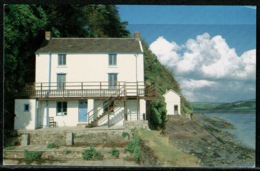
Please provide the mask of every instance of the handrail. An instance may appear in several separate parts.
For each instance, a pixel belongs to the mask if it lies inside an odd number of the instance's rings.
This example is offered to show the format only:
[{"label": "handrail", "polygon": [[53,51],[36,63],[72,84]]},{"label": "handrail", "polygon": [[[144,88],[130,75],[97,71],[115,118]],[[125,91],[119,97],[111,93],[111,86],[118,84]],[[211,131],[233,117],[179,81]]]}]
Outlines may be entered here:
[{"label": "handrail", "polygon": [[[122,94],[123,91],[125,94],[124,86],[123,86],[108,98],[104,101],[102,102],[96,107],[91,110],[87,113],[88,117],[88,125],[91,119],[92,120],[94,116],[94,112],[91,116],[90,113],[92,112],[96,109],[99,108],[97,111],[97,112],[100,111],[100,110],[105,108],[108,107],[108,110],[101,115],[103,115],[110,110],[110,106],[111,102],[112,102],[120,98]],[[99,107],[103,106],[103,108],[101,108]],[[115,97],[113,96],[118,95]],[[118,93],[119,91],[119,95]]]}]

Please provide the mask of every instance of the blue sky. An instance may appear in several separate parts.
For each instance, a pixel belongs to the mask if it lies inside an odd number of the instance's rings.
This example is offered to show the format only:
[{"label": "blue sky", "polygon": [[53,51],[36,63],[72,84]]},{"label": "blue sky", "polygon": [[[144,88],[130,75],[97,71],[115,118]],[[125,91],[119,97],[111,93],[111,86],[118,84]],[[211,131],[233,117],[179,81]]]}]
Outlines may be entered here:
[{"label": "blue sky", "polygon": [[182,92],[190,101],[216,101],[227,102],[250,99],[255,99],[255,74],[255,70],[256,28],[256,6],[177,6],[171,5],[167,6],[151,5],[117,5],[121,19],[128,22],[128,28],[133,36],[134,31],[140,31],[143,39],[150,45],[150,49],[155,53],[162,64],[171,69],[181,86]]}]

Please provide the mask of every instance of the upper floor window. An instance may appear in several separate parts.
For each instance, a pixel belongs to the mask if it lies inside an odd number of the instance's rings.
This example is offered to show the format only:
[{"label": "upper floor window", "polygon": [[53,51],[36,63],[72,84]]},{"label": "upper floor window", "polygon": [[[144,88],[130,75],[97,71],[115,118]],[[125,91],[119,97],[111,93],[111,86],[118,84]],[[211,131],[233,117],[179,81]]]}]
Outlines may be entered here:
[{"label": "upper floor window", "polygon": [[58,54],[58,64],[59,66],[63,66],[66,65],[66,54]]},{"label": "upper floor window", "polygon": [[109,66],[116,66],[117,64],[117,55],[115,54],[109,54]]}]

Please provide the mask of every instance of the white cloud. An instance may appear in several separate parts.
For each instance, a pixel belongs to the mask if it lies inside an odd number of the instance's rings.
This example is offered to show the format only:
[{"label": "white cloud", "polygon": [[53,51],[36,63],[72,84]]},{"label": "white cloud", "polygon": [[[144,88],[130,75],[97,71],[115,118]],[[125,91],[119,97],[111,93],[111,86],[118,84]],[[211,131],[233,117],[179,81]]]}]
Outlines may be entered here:
[{"label": "white cloud", "polygon": [[[214,79],[219,78],[254,79],[255,77],[255,71],[256,59],[255,50],[248,51],[241,55],[241,57],[237,55],[235,49],[229,47],[224,38],[220,35],[210,38],[210,36],[207,32],[201,35],[198,35],[196,39],[189,39],[185,45],[180,46],[174,42],[169,42],[164,37],[160,37],[155,41],[151,44],[150,48],[154,54],[156,54],[160,62],[164,65],[168,67],[172,67],[177,74],[197,73],[205,76],[205,77]],[[182,55],[178,52],[181,48],[185,51]]]},{"label": "white cloud", "polygon": [[182,48],[174,42],[169,42],[165,39],[163,37],[159,37],[155,42],[150,45],[150,48],[153,49],[153,53],[161,57],[159,59],[162,64],[165,65],[169,64],[170,65],[174,65],[175,62],[179,60],[179,55],[176,53]]},{"label": "white cloud", "polygon": [[[160,37],[150,45],[150,50],[157,56],[159,61],[164,65],[172,69],[175,76],[177,76],[184,95],[186,95],[188,99],[197,101],[198,99],[203,100],[220,100],[227,96],[229,92],[232,92],[234,97],[238,98],[237,93],[248,97],[248,94],[244,94],[245,88],[249,88],[252,90],[250,96],[255,91],[255,87],[251,87],[255,83],[256,75],[256,51],[255,49],[244,52],[241,56],[238,56],[234,48],[230,48],[225,39],[220,34],[211,38],[208,33],[205,33],[197,36],[196,39],[189,39],[184,45],[179,45],[175,42],[169,42],[164,37]],[[201,90],[205,90],[208,94],[202,93]],[[223,82],[223,80],[228,80],[229,82]],[[251,84],[247,84],[247,82],[251,82]],[[219,93],[215,94],[219,91]]]},{"label": "white cloud", "polygon": [[187,80],[181,80],[181,82],[180,82],[182,86],[182,88],[187,89],[192,89],[190,90],[197,89],[198,89],[206,87],[210,87],[216,85],[217,83],[213,81],[203,80],[196,80],[191,79]]}]

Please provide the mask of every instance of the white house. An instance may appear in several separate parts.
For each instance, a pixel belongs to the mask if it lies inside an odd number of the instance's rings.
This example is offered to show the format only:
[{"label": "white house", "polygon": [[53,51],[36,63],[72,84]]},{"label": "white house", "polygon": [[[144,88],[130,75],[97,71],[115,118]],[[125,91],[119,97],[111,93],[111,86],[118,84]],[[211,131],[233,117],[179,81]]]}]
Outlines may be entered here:
[{"label": "white house", "polygon": [[165,99],[166,107],[167,111],[167,115],[181,115],[181,95],[178,93],[171,89],[170,90],[166,90],[166,93],[163,95]]},{"label": "white house", "polygon": [[144,60],[142,44],[140,40],[140,33],[135,33],[135,38],[51,38],[50,32],[45,32],[46,39],[42,47],[37,50],[35,54],[36,62],[35,67],[35,83],[27,85],[22,93],[25,98],[15,100],[15,129],[33,129],[52,126],[60,127],[67,126],[84,126],[88,127],[106,125],[110,126],[117,125],[123,125],[123,121],[129,121],[142,120],[146,112],[146,100],[152,100],[156,97],[153,85],[145,86],[144,79]]}]

